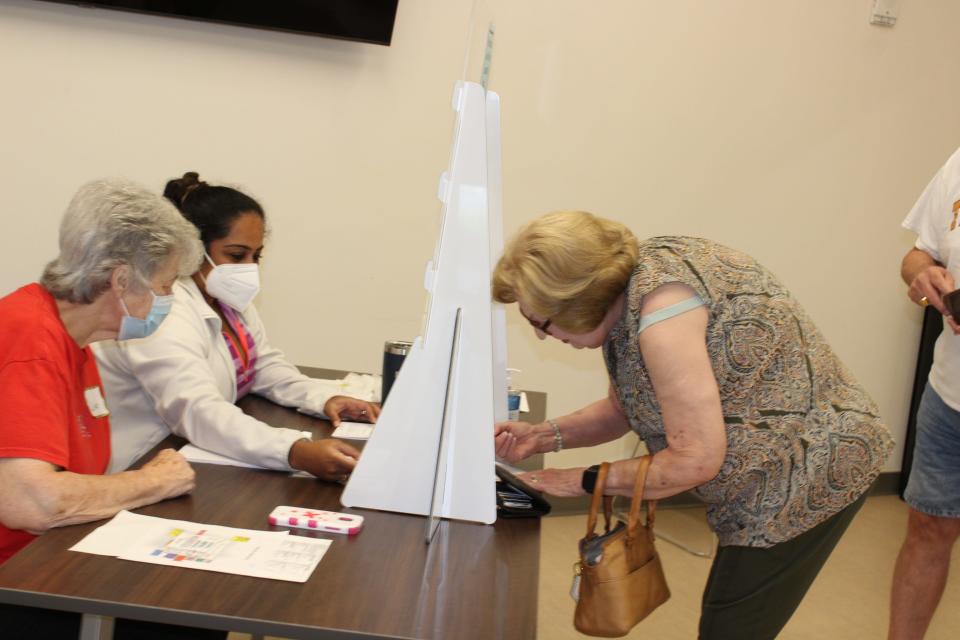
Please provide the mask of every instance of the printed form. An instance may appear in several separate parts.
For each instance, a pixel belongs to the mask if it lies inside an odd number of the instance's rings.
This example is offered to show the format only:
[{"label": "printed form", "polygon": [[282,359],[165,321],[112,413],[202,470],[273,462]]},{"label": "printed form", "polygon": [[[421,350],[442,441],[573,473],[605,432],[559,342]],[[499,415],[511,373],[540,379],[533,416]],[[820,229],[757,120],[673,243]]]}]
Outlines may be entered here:
[{"label": "printed form", "polygon": [[74,551],[112,556],[126,560],[305,583],[331,544],[331,540],[289,535],[288,531],[270,532],[209,525],[147,516],[121,511],[109,522],[96,529],[70,549]]}]

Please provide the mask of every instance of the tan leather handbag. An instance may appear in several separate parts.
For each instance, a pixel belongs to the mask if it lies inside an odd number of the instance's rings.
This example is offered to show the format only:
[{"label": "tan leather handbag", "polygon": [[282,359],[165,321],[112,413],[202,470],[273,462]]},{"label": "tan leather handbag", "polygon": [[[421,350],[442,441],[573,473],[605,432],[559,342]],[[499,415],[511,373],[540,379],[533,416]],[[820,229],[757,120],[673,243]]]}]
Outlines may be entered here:
[{"label": "tan leather handbag", "polygon": [[[670,596],[660,561],[654,546],[654,518],[656,501],[647,500],[646,524],[640,524],[640,508],[651,456],[646,456],[642,459],[637,475],[627,523],[620,521],[611,530],[612,497],[603,495],[610,464],[604,462],[599,470],[589,513],[586,536],[579,542],[580,560],[576,565],[573,594],[577,601],[574,622],[576,629],[587,635],[607,637],[618,637],[626,634],[657,607],[667,601]],[[599,536],[595,531],[597,515],[602,502],[605,519],[605,532]]]}]

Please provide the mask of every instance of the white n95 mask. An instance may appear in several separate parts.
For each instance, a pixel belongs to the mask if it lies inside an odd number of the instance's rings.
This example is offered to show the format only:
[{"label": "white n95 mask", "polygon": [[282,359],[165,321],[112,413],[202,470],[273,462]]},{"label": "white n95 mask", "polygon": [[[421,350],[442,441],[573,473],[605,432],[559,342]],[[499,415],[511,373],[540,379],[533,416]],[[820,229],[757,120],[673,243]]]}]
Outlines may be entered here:
[{"label": "white n95 mask", "polygon": [[213,267],[204,280],[206,288],[208,294],[237,311],[242,312],[247,309],[260,290],[259,271],[258,265],[254,263],[244,264],[224,264],[218,265],[213,262],[209,255],[205,253],[205,257]]}]

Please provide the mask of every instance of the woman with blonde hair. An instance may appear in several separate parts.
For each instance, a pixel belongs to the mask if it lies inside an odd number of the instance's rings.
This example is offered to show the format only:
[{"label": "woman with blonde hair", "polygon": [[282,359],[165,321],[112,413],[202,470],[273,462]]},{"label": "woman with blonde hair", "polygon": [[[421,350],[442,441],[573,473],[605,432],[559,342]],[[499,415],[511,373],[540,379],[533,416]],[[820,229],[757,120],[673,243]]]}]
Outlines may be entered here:
[{"label": "woman with blonde hair", "polygon": [[[527,225],[511,240],[495,269],[492,290],[497,302],[515,303],[542,340],[548,335],[576,348],[602,348],[611,384],[608,396],[571,414],[539,424],[506,421],[495,426],[497,455],[514,462],[531,455],[608,442],[634,430],[653,456],[644,496],[657,500],[689,490],[706,503],[709,523],[720,543],[704,593],[700,624],[700,638],[773,639],[787,622],[858,509],[893,445],[873,401],[838,359],[800,305],[773,274],[749,256],[706,239],[670,236],[638,241],[624,225],[580,211],[549,213]],[[525,475],[526,481],[553,496],[575,496],[592,493],[598,467],[535,471]],[[631,495],[639,458],[614,462],[606,486],[610,495]]]}]

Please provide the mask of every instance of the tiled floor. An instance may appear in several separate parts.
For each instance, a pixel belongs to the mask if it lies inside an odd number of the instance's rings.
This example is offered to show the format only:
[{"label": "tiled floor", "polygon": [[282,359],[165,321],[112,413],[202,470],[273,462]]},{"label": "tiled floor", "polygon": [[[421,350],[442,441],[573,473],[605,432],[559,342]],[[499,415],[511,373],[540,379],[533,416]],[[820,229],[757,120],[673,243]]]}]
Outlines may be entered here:
[{"label": "tiled floor", "polygon": [[[886,637],[889,589],[895,560],[905,531],[907,508],[897,497],[871,497],[857,516],[793,618],[779,637],[783,640],[845,640],[882,639]],[[584,516],[564,516],[544,519],[542,538],[538,638],[548,640],[584,637],[572,628],[573,602],[568,595],[577,540],[583,536]],[[659,539],[658,546],[673,597],[625,637],[663,640],[690,640],[696,638],[700,598],[711,561],[691,555]],[[960,635],[960,557],[954,555],[948,587],[925,640],[956,640]],[[702,509],[688,510],[660,510],[657,519],[657,530],[705,550],[710,547],[710,538],[702,518]]]}]

